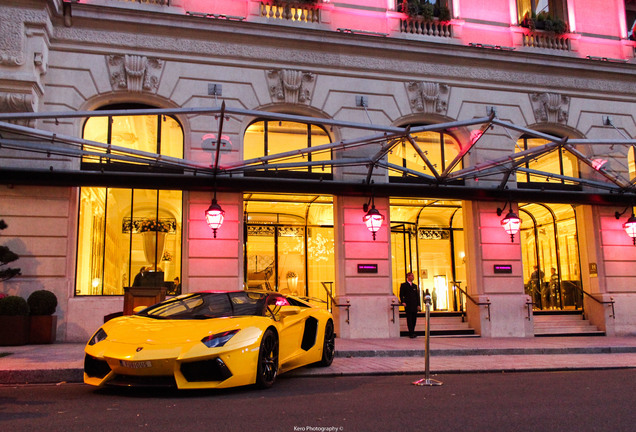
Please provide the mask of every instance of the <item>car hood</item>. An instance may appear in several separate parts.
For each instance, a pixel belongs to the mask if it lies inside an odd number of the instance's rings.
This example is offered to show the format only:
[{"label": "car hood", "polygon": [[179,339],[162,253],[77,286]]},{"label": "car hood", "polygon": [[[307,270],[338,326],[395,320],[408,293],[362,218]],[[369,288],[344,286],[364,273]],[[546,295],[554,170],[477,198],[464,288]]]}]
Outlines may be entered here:
[{"label": "car hood", "polygon": [[225,331],[236,329],[243,329],[250,326],[258,317],[218,318],[203,320],[175,320],[157,319],[140,316],[128,316],[111,320],[103,326],[111,342],[138,344],[169,344],[199,341],[206,336]]}]

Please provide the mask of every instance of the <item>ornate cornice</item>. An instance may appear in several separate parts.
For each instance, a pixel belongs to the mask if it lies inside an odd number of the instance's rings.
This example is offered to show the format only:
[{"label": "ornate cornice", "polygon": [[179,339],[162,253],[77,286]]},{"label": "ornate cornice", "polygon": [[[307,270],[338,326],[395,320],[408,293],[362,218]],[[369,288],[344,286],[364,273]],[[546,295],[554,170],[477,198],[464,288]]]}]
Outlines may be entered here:
[{"label": "ornate cornice", "polygon": [[285,69],[279,70],[271,70],[267,72],[267,77],[269,84],[270,95],[273,101],[280,101],[293,104],[309,104],[312,98],[315,81],[315,75],[311,73],[297,70]]},{"label": "ornate cornice", "polygon": [[107,62],[111,84],[114,90],[127,90],[133,92],[143,92],[143,91],[155,93],[159,85],[161,71],[165,61],[156,58],[134,55],[107,55]]}]

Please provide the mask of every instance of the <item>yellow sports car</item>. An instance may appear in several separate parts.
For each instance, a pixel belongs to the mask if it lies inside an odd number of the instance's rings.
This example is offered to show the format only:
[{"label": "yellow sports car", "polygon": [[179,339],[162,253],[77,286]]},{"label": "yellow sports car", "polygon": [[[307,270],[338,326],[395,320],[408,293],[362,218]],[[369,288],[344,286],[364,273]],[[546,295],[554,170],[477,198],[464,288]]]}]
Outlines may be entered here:
[{"label": "yellow sports car", "polygon": [[328,366],[332,363],[335,352],[335,336],[332,316],[327,310],[314,307],[302,299],[273,292],[236,291],[232,292],[202,292],[187,294],[172,298],[145,309],[133,315],[116,318],[105,323],[90,339],[85,349],[84,382],[94,386],[113,385],[135,386],[171,385],[180,389],[223,388],[254,384],[262,388],[271,387],[279,373],[310,364]]}]

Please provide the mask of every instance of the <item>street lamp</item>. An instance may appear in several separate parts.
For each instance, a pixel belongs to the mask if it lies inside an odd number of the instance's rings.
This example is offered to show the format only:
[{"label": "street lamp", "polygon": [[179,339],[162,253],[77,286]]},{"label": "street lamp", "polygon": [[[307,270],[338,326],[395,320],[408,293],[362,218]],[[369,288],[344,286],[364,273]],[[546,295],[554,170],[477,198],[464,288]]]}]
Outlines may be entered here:
[{"label": "street lamp", "polygon": [[[514,242],[514,235],[517,234],[520,228],[521,220],[516,213],[513,212],[511,203],[509,203],[510,206],[509,211],[501,222],[503,229],[509,234],[511,238],[511,242]],[[497,210],[497,215],[501,216],[506,206],[505,204],[503,209],[499,208]]]},{"label": "street lamp", "polygon": [[205,215],[206,221],[209,227],[213,230],[214,238],[216,238],[216,233],[223,223],[224,219],[225,212],[217,202],[216,197],[216,190],[215,195],[209,208],[206,210]]},{"label": "street lamp", "polygon": [[365,203],[363,206],[363,211],[367,212],[362,218],[368,229],[372,233],[373,239],[376,240],[376,233],[381,227],[384,220],[384,216],[375,208],[373,195],[370,200],[371,204],[371,208],[369,210],[369,203]]},{"label": "street lamp", "polygon": [[[631,237],[634,245],[636,245],[636,216],[632,211],[632,215],[628,219],[623,225],[623,228],[629,237]],[[628,207],[622,212],[615,212],[615,216],[617,220],[626,212],[629,207]]]}]

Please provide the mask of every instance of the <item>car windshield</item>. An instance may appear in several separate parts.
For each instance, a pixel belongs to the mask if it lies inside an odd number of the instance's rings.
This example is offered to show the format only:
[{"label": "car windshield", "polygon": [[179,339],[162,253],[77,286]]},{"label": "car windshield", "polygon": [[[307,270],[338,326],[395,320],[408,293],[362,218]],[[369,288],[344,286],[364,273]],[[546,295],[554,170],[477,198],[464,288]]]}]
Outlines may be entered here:
[{"label": "car windshield", "polygon": [[201,293],[187,294],[170,299],[141,311],[137,315],[161,319],[204,319],[234,316],[263,316],[267,294],[242,291],[243,292],[213,293]]}]

